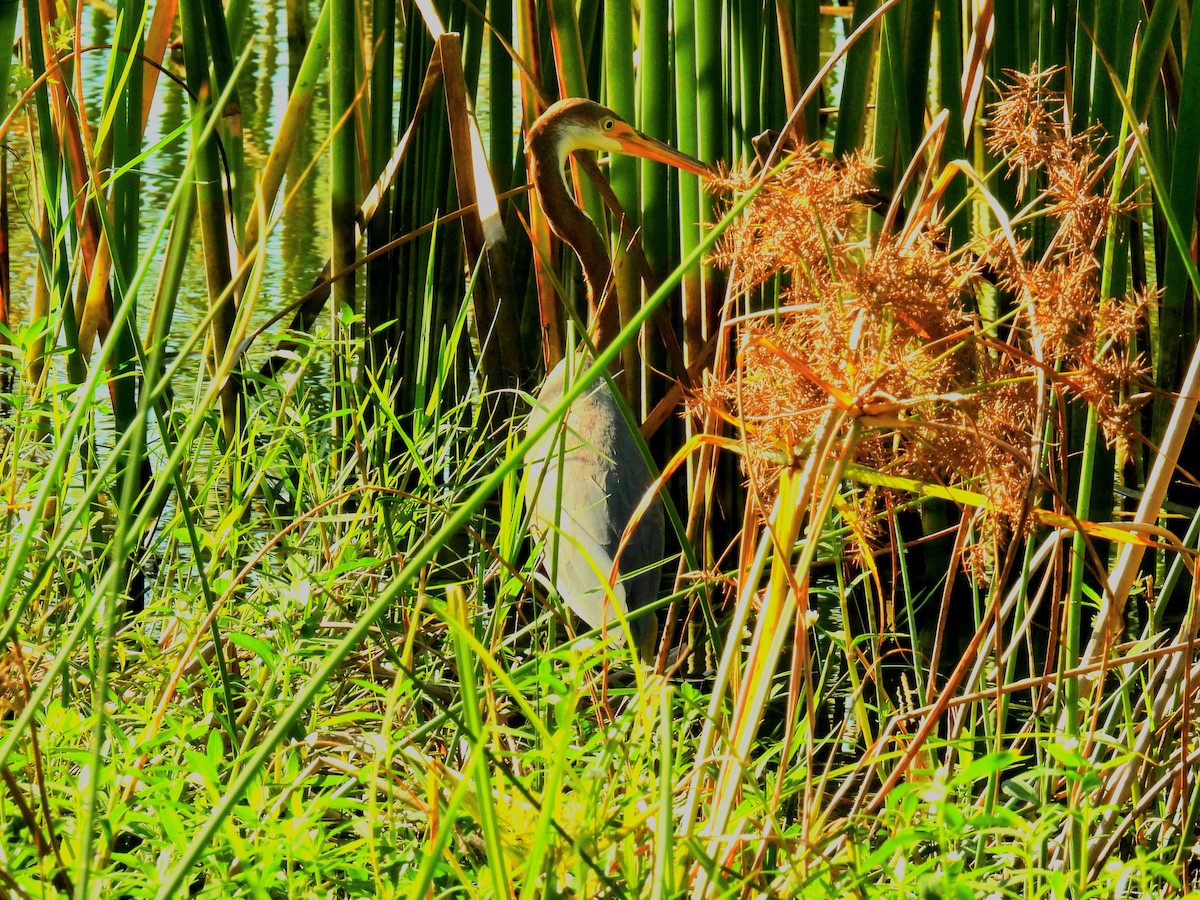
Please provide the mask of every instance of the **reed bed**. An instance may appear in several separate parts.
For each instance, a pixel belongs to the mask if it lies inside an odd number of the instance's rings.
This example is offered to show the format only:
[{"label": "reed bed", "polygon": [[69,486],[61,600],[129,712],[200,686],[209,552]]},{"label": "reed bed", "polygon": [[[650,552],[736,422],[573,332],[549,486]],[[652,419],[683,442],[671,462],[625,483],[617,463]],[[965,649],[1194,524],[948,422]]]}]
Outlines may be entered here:
[{"label": "reed bed", "polygon": [[[1200,19],[1179,3],[800,2],[568,3],[119,1],[111,6],[0,3],[3,92],[0,114],[0,716],[0,896],[115,896],[1182,897],[1196,891],[1196,480],[1189,467],[1200,366],[1195,317]],[[522,499],[529,393],[580,332],[584,303],[576,266],[529,195],[521,134],[554,97],[598,98],[641,129],[715,165],[708,181],[625,160],[571,169],[581,204],[608,235],[620,287],[625,398],[656,460],[671,531],[656,664],[584,636],[543,574]],[[322,249],[311,261],[280,248],[295,231]],[[287,87],[265,105],[269,46]]]}]

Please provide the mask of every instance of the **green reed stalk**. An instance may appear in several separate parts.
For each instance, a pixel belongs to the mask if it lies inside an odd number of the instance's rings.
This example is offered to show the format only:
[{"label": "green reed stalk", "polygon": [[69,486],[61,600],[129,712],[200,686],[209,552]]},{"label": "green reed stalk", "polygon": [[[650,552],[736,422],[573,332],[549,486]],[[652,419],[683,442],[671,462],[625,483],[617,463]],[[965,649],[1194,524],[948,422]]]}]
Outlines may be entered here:
[{"label": "green reed stalk", "polygon": [[[807,3],[802,1],[789,3],[784,0],[776,0],[778,17],[788,13],[794,24],[793,32],[796,45],[798,85],[801,91],[816,77],[821,67],[821,33],[823,28],[820,8],[818,4]],[[820,139],[822,135],[820,112],[820,93],[806,107],[802,120],[804,128],[804,138],[809,141]],[[781,42],[784,36],[780,33]]]},{"label": "green reed stalk", "polygon": [[[5,47],[12,47],[16,31],[16,26],[20,13],[20,0],[0,0],[0,39]],[[10,108],[9,79],[12,61],[12,54],[0,54],[0,120],[7,116]]]},{"label": "green reed stalk", "polygon": [[[683,153],[697,157],[700,151],[697,64],[695,6],[690,1],[673,5],[674,60],[677,146]],[[699,354],[703,345],[702,332],[702,289],[699,273],[686,273],[682,283],[683,297],[683,349],[688,365]],[[701,216],[700,197],[695,176],[679,173],[679,199],[680,255],[686,258],[701,241]]]},{"label": "green reed stalk", "polygon": [[[638,44],[640,64],[637,69],[637,122],[646,133],[666,140],[673,134],[671,111],[674,104],[663,100],[671,96],[671,66],[667,0],[643,0]],[[635,160],[639,168],[641,214],[644,222],[665,223],[669,221],[668,192],[669,167],[647,160]],[[671,256],[672,228],[643,228],[639,237],[650,266],[656,274],[666,271]]]},{"label": "green reed stalk", "polygon": [[[357,258],[355,235],[355,215],[358,209],[355,113],[358,46],[354,0],[330,0],[330,196],[331,270],[334,276],[350,270]],[[350,381],[352,322],[357,310],[355,276],[335,279],[332,287],[331,330],[335,344],[341,347],[333,362],[333,408],[340,412],[332,418],[334,446],[339,448],[347,436],[350,426],[345,413],[354,407]]]},{"label": "green reed stalk", "polygon": [[[941,107],[949,113],[943,147],[943,162],[967,158],[963,119],[964,115],[961,82],[964,60],[962,32],[962,4],[957,0],[939,0],[938,15],[937,95]],[[947,224],[952,245],[960,247],[966,239],[969,227],[968,210],[966,206],[967,188],[963,179],[954,179],[947,189],[944,206],[949,213]]]},{"label": "green reed stalk", "polygon": [[[232,278],[227,227],[230,213],[226,205],[226,178],[220,148],[215,136],[207,136],[206,124],[210,118],[213,90],[209,75],[207,54],[208,40],[201,0],[180,0],[180,22],[186,48],[185,69],[192,115],[193,151],[196,155],[197,210],[204,250],[204,258],[209,302],[215,313],[212,322],[213,355],[219,362],[227,357],[236,314],[236,300],[232,297],[221,299]],[[221,415],[223,432],[227,443],[235,440],[241,419],[241,379],[231,375],[221,390]]]},{"label": "green reed stalk", "polygon": [[[139,155],[142,138],[142,104],[143,64],[134,58],[143,48],[143,28],[146,11],[146,0],[122,0],[118,7],[119,25],[117,44],[112,56],[112,62],[118,71],[127,70],[122,80],[115,85],[117,95],[105,97],[104,108],[116,103],[116,112],[112,132],[112,164],[117,170],[122,168]],[[110,236],[114,258],[125,271],[131,273],[136,269],[139,249],[138,243],[141,203],[140,197],[141,181],[139,172],[133,168],[114,181],[111,194],[114,230]]]},{"label": "green reed stalk", "polygon": [[[235,234],[241,235],[248,211],[239,206],[249,192],[243,189],[247,184],[241,135],[242,131],[241,103],[235,72],[237,56],[227,24],[226,11],[221,0],[189,0],[190,3],[199,3],[203,10],[206,42],[211,60],[215,93],[228,98],[221,112],[221,138],[224,162],[227,167],[232,199],[230,212],[236,227]],[[240,0],[230,3],[229,18],[238,27]]]},{"label": "green reed stalk", "polygon": [[[1078,477],[1078,489],[1074,512],[1078,519],[1087,521],[1098,510],[1109,510],[1112,504],[1112,477],[1097,479],[1097,463],[1105,456],[1096,407],[1089,403],[1082,435],[1082,453]],[[1072,538],[1068,589],[1063,601],[1065,609],[1063,635],[1059,648],[1061,672],[1078,666],[1080,656],[1085,574],[1088,568],[1089,538],[1081,531],[1076,531]],[[1101,300],[1112,297],[1119,289],[1116,260],[1119,250],[1119,222],[1113,216],[1109,221],[1106,235],[1099,296]],[[1063,686],[1062,717],[1067,733],[1078,739],[1083,731],[1079,678],[1068,678]],[[1122,174],[1128,123],[1122,118],[1110,188],[1110,203],[1117,204],[1123,192],[1124,182]],[[1070,831],[1070,858],[1079,873],[1087,874],[1086,832],[1072,820]]]},{"label": "green reed stalk", "polygon": [[[371,84],[368,139],[368,183],[373,183],[383,171],[389,160],[395,143],[393,119],[396,28],[396,0],[374,0],[372,11],[373,22],[370,79]],[[369,342],[367,347],[369,368],[377,372],[382,371],[387,359],[387,341],[374,337],[377,328],[393,318],[396,273],[393,253],[367,262],[366,280],[367,290],[364,300],[364,323]],[[389,189],[367,227],[366,248],[369,254],[383,246],[392,236],[392,207],[393,189]]]},{"label": "green reed stalk", "polygon": [[[633,25],[633,10],[629,0],[609,0],[604,4],[603,57],[606,104],[626,120],[636,122]],[[631,318],[641,299],[641,284],[636,266],[627,258],[622,245],[620,222],[612,221],[609,231],[616,295],[620,305],[620,318],[623,323]],[[615,196],[636,231],[640,224],[638,181],[639,161],[634,158],[614,153],[609,160],[608,180]],[[643,373],[637,345],[631,342],[623,356],[623,388],[626,397],[640,398]]]},{"label": "green reed stalk", "polygon": [[[724,64],[723,34],[729,16],[722,0],[695,0],[695,43],[697,88],[697,157],[708,162],[727,158],[726,92],[731,82]],[[710,262],[701,267],[702,301],[698,316],[690,326],[699,329],[694,339],[685,334],[685,346],[693,340],[700,344],[708,340],[716,328],[716,313],[722,298],[722,279]],[[712,201],[695,175],[681,178],[681,191],[690,190],[696,191],[702,239],[704,231],[713,221]]]},{"label": "green reed stalk", "polygon": [[[119,9],[118,45],[111,56],[105,96],[101,109],[101,121],[107,119],[107,110],[114,109],[115,114],[105,147],[111,147],[111,163],[115,171],[110,194],[111,215],[99,210],[112,259],[110,287],[114,303],[120,304],[127,286],[127,275],[136,271],[140,250],[141,178],[136,163],[140,157],[143,132],[143,62],[136,56],[144,51],[144,28],[147,10],[144,0],[124,0]],[[110,391],[115,428],[121,433],[135,424],[138,411],[138,360],[133,326],[118,331],[111,364]],[[144,479],[149,477],[149,460],[141,453],[145,443],[136,439],[133,446],[140,449],[127,460],[128,467]],[[102,273],[92,272],[90,278],[101,277]],[[136,309],[136,293],[132,299]]]},{"label": "green reed stalk", "polygon": [[[1167,195],[1159,201],[1168,204],[1180,226],[1182,243],[1166,242],[1160,286],[1162,290],[1152,356],[1155,384],[1171,388],[1178,383],[1189,347],[1194,343],[1194,331],[1187,326],[1188,290],[1187,269],[1183,255],[1192,244],[1196,226],[1195,200],[1200,182],[1200,41],[1200,15],[1191,15],[1188,29],[1187,50],[1181,62],[1181,79],[1174,135],[1169,146],[1169,186]],[[1165,397],[1155,402],[1152,440],[1158,440],[1170,414],[1171,400]]]},{"label": "green reed stalk", "polygon": [[1179,0],[1165,0],[1154,4],[1149,17],[1139,38],[1138,53],[1134,63],[1133,82],[1131,93],[1131,100],[1134,110],[1143,118],[1147,116],[1152,102],[1161,92],[1162,81],[1161,72],[1173,47],[1173,36],[1179,13]]},{"label": "green reed stalk", "polygon": [[[49,314],[55,302],[61,315],[63,342],[67,351],[67,375],[73,383],[80,383],[85,377],[84,363],[79,352],[78,325],[74,307],[70,300],[70,261],[63,249],[61,205],[67,165],[64,151],[55,144],[56,129],[52,127],[36,128],[38,139],[38,160],[43,201],[39,208],[41,223],[38,236],[42,249],[42,264],[38,267],[35,291],[35,310]],[[36,0],[26,0],[23,15],[27,51],[33,76],[38,81],[33,98],[37,123],[53,123],[53,118],[45,46],[45,32]],[[36,384],[40,384],[46,345],[46,341],[38,341],[30,349],[25,366]],[[66,220],[69,228],[74,225],[69,216]]]},{"label": "green reed stalk", "polygon": [[[668,32],[669,14],[667,0],[645,0],[642,6],[638,44],[639,61],[636,74],[637,121],[642,131],[668,141],[674,133],[672,117],[672,73],[670,39]],[[678,247],[678,225],[670,206],[669,186],[672,175],[670,168],[649,160],[633,160],[638,172],[640,206],[637,210],[643,225],[638,237],[651,269],[656,276],[669,270]],[[643,342],[643,359],[651,367],[661,370],[666,366],[666,354],[661,341],[648,340]],[[634,395],[634,408],[640,412],[651,409],[656,398],[652,394],[653,381],[643,376],[641,395]],[[645,295],[640,286],[634,295],[640,302]],[[645,223],[662,223],[662,227],[645,227]]]},{"label": "green reed stalk", "polygon": [[1015,0],[1009,3],[996,5],[993,12],[994,30],[990,68],[994,84],[1002,84],[1005,71],[1027,72],[1032,62],[1031,53],[1030,30],[1036,26],[1037,18],[1033,17],[1030,0]]},{"label": "green reed stalk", "polygon": [[502,0],[490,0],[487,9],[491,29],[488,50],[488,91],[489,105],[485,128],[492,178],[498,192],[504,192],[514,184],[513,106],[514,100],[513,76],[514,66],[503,43],[513,44],[515,35],[514,28],[513,3]]},{"label": "green reed stalk", "polygon": [[911,97],[908,89],[910,66],[928,67],[928,55],[920,58],[910,57],[907,36],[907,22],[909,3],[891,8],[883,17],[880,33],[879,77],[874,127],[874,151],[881,162],[877,177],[880,189],[886,194],[892,192],[908,164],[915,146],[911,124],[912,119],[925,113],[923,100],[915,109],[910,107]]},{"label": "green reed stalk", "polygon": [[1113,148],[1116,135],[1120,132],[1123,115],[1121,102],[1107,68],[1122,85],[1130,86],[1133,52],[1138,32],[1145,27],[1141,5],[1123,3],[1118,0],[1096,0],[1096,28],[1089,37],[1094,62],[1090,112],[1092,120],[1102,125],[1107,136],[1102,148],[1107,151]]},{"label": "green reed stalk", "polygon": [[[570,0],[550,0],[548,7],[552,40],[555,51],[554,58],[562,97],[590,97],[587,74],[588,63],[581,34],[581,23]],[[604,221],[604,207],[598,194],[586,179],[580,179],[584,210],[597,224]]]},{"label": "green reed stalk", "polygon": [[726,61],[730,81],[729,110],[732,142],[731,160],[747,160],[753,158],[750,140],[762,130],[760,117],[763,94],[766,88],[758,74],[765,49],[760,42],[767,24],[760,12],[749,8],[736,7],[730,10],[730,38]]}]

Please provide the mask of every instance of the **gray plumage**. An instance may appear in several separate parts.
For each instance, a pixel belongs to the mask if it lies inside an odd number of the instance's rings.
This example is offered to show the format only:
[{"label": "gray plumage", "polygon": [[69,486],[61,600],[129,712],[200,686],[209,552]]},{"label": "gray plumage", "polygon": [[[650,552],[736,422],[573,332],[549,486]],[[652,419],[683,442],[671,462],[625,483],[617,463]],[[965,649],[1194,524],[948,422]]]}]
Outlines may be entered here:
[{"label": "gray plumage", "polygon": [[[563,429],[552,428],[530,451],[527,469],[529,499],[537,530],[547,537],[543,561],[565,602],[593,629],[607,624],[610,635],[624,635],[605,588],[624,530],[652,484],[651,474],[606,382],[601,378],[570,406]],[[657,600],[665,535],[662,505],[656,497],[646,510],[620,556],[617,581],[612,598],[629,614]],[[567,358],[554,368],[540,389],[528,426],[534,429],[563,397]],[[631,635],[640,651],[655,631],[653,612],[630,620]],[[576,372],[582,372],[585,358],[581,356]]]}]

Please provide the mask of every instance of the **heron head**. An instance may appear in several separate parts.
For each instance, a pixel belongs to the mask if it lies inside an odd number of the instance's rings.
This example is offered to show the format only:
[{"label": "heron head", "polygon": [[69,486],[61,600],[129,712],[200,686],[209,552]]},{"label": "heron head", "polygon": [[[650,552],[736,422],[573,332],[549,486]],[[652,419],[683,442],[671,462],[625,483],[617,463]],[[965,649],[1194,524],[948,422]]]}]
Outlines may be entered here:
[{"label": "heron head", "polygon": [[529,144],[532,149],[545,142],[552,146],[561,168],[570,153],[583,150],[632,155],[664,163],[698,175],[706,175],[710,170],[703,163],[638,131],[607,107],[590,100],[579,98],[569,98],[552,104],[529,131]]}]

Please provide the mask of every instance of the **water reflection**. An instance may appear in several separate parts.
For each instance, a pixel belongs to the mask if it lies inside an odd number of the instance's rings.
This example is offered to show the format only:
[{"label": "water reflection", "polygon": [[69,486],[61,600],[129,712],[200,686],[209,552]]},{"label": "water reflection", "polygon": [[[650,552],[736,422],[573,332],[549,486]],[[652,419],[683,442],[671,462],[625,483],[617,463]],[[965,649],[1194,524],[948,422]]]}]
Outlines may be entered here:
[{"label": "water reflection", "polygon": [[[328,98],[318,91],[311,110],[309,123],[289,162],[283,193],[288,206],[268,212],[279,215],[279,222],[267,236],[265,273],[252,327],[308,291],[328,256],[329,234],[326,215],[327,169],[323,157],[308,169],[329,127]],[[298,66],[303,47],[289,48],[284,0],[250,4],[242,31],[250,46],[250,55],[238,81],[243,117],[243,148],[247,177],[237,188],[236,202],[241,220],[254,212],[254,187],[273,144],[287,103],[291,74]],[[21,211],[12,216],[13,324],[24,323],[33,294],[37,264],[31,211],[37,192],[28,134],[19,128],[10,137],[10,143],[20,148],[10,158],[13,207]],[[185,165],[191,142],[190,130],[185,129],[180,136],[158,148],[140,165],[139,257],[144,258]],[[168,345],[173,353],[199,325],[208,307],[201,238],[197,229],[193,234]],[[142,147],[153,147],[186,122],[190,112],[185,89],[171,77],[159,76]],[[100,113],[109,52],[95,51],[84,55],[81,71],[87,111],[93,122]],[[91,6],[84,20],[84,46],[111,46],[116,22],[98,6]],[[164,246],[159,246],[139,292],[139,321],[144,327],[163,261]],[[273,348],[277,333],[264,337],[250,354],[253,365]],[[164,65],[182,80],[183,55],[177,50],[168,53]],[[189,374],[199,371],[198,365],[189,366]]]}]

